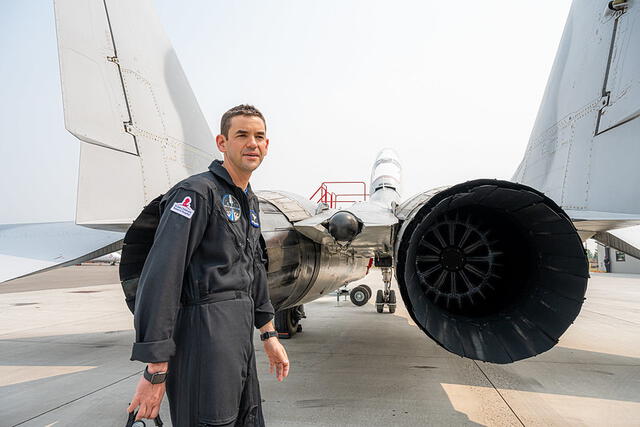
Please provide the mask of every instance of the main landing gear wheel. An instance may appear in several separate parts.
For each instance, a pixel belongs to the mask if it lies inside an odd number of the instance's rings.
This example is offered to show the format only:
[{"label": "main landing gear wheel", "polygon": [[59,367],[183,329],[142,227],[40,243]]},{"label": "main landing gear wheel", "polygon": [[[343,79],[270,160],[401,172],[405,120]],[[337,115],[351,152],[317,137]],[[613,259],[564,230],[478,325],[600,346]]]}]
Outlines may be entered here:
[{"label": "main landing gear wheel", "polygon": [[274,319],[275,323],[275,327],[279,337],[285,339],[291,338],[298,332],[302,332],[302,326],[299,319],[306,318],[306,316],[302,305],[292,308],[286,309],[276,312]]},{"label": "main landing gear wheel", "polygon": [[384,306],[387,305],[389,309],[389,313],[394,313],[396,309],[396,297],[395,290],[391,290],[392,267],[382,267],[382,274],[384,286],[384,290],[378,290],[376,296],[376,309],[378,313],[384,313]]},{"label": "main landing gear wheel", "polygon": [[350,299],[353,304],[357,306],[362,306],[367,303],[371,296],[371,292],[366,286],[361,285],[352,289],[350,293]]},{"label": "main landing gear wheel", "polygon": [[368,285],[364,284],[361,284],[363,285],[358,285],[361,287],[367,290],[367,291],[369,295],[369,299],[373,294],[371,289]]}]

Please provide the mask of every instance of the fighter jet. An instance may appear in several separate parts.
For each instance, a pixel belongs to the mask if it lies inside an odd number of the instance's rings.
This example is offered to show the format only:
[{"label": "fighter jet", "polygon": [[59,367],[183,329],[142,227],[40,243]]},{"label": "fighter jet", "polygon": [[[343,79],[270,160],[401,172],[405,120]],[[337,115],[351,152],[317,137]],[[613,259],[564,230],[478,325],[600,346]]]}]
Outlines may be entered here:
[{"label": "fighter jet", "polygon": [[[303,305],[366,275],[371,263],[381,269],[385,287],[375,297],[377,311],[395,311],[397,299],[391,284],[394,273],[405,308],[422,331],[444,348],[463,357],[496,363],[509,363],[537,355],[553,347],[580,312],[589,275],[582,241],[592,237],[640,259],[640,251],[607,232],[612,229],[640,224],[640,190],[627,184],[611,189],[611,183],[638,183],[640,172],[635,167],[640,149],[635,138],[640,132],[640,61],[634,53],[640,41],[640,8],[635,2],[582,0],[573,3],[526,153],[511,181],[480,179],[426,191],[401,201],[401,162],[392,149],[382,149],[373,165],[368,200],[341,208],[311,202],[308,198],[283,191],[259,192],[262,239],[267,259],[269,285],[280,331],[294,335]],[[65,128],[81,141],[76,224],[91,230],[109,231],[108,238],[86,237],[82,250],[69,238],[50,243],[51,253],[67,253],[60,263],[48,258],[50,265],[62,265],[123,247],[120,271],[125,292],[131,296],[153,236],[158,197],[179,180],[204,170],[220,154],[213,151],[213,138],[175,54],[150,1],[55,0],[55,8]],[[35,272],[42,267],[35,262],[14,275]],[[108,186],[120,188],[114,193],[94,191]],[[361,288],[360,300],[370,296]]]}]

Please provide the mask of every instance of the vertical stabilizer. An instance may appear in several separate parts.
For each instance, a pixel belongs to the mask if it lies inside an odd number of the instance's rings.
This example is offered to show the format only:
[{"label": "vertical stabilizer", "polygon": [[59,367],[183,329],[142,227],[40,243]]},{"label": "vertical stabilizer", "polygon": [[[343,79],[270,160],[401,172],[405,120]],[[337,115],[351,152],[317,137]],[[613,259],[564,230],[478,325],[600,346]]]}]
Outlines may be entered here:
[{"label": "vertical stabilizer", "polygon": [[125,229],[139,213],[142,207],[178,181],[191,174],[204,170],[215,156],[214,140],[169,40],[164,32],[150,0],[55,0],[55,10],[66,129],[82,141],[76,219],[79,224],[111,229]]},{"label": "vertical stabilizer", "polygon": [[559,204],[573,220],[602,221],[596,228],[607,229],[634,225],[640,217],[640,169],[638,163],[640,156],[640,50],[640,1],[616,2],[616,8],[610,8],[605,0],[577,0],[572,5],[538,115],[523,159],[514,175],[513,180],[533,187],[543,192]]}]

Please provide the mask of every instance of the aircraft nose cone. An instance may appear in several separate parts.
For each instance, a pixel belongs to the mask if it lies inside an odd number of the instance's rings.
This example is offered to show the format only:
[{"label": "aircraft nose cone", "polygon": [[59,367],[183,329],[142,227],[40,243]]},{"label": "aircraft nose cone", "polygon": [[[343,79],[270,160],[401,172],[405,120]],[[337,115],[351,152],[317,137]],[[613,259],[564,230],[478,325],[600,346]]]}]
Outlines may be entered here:
[{"label": "aircraft nose cone", "polygon": [[376,156],[376,160],[383,159],[391,159],[395,160],[399,162],[399,156],[393,148],[387,147],[381,150]]}]

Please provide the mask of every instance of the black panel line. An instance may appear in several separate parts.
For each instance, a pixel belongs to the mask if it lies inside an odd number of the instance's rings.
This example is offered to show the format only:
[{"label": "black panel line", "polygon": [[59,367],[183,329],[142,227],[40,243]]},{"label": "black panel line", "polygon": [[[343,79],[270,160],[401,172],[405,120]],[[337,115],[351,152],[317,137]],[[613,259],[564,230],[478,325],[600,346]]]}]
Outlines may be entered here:
[{"label": "black panel line", "polygon": [[[608,59],[607,66],[603,83],[602,92],[602,97],[607,96],[607,88],[610,71],[615,43],[617,32],[618,22],[619,17],[615,19],[614,24],[610,46],[609,54]],[[600,125],[602,114],[602,110],[606,105],[602,105],[600,110],[598,114],[595,132],[595,136],[596,135],[600,134]]]},{"label": "black panel line", "polygon": [[[104,9],[108,25],[113,48],[114,56],[116,60],[115,64],[117,68],[121,83],[122,91],[125,100],[125,104],[127,109],[127,113],[129,118],[128,124],[133,125],[132,117],[128,99],[123,78],[122,73],[121,67],[118,61],[118,56],[116,46],[109,15],[108,9],[106,4],[106,0],[103,0]],[[133,138],[136,149],[136,155],[140,156],[139,148],[138,147],[136,135],[130,134]],[[125,127],[125,132],[128,133],[126,129]]]}]

